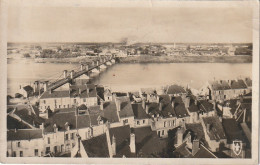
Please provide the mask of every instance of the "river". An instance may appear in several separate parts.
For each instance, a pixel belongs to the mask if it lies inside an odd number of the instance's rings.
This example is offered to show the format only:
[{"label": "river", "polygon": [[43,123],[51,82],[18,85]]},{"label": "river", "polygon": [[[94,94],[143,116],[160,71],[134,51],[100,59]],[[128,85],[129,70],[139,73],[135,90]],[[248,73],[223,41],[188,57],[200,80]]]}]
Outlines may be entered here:
[{"label": "river", "polygon": [[[142,87],[158,87],[164,85],[176,83],[185,84],[189,84],[191,87],[199,89],[207,80],[218,79],[231,79],[248,76],[251,77],[252,71],[252,63],[236,63],[232,64],[226,63],[158,63],[140,64],[134,63],[136,64],[117,64],[110,67],[99,75],[99,76],[92,80],[93,83],[108,86],[115,91],[136,91]],[[32,83],[36,80],[50,79],[54,80],[62,76],[63,70],[75,70],[79,68],[79,66],[75,64],[53,63],[35,63],[33,59],[8,59],[7,70],[8,68],[8,94],[12,95],[18,91],[20,85],[24,85]]]}]

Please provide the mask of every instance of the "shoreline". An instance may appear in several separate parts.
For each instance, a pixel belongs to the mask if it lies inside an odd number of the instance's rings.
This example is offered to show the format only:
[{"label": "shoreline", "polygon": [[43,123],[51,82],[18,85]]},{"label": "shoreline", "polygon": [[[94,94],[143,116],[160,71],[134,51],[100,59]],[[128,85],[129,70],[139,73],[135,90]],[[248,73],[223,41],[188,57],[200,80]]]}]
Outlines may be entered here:
[{"label": "shoreline", "polygon": [[[252,63],[252,56],[156,56],[142,55],[140,56],[120,57],[115,58],[117,59],[116,61],[120,63]],[[98,57],[82,57],[80,58],[36,58],[33,60],[37,63],[70,63],[74,64],[81,63],[90,63],[94,60],[98,59]]]}]

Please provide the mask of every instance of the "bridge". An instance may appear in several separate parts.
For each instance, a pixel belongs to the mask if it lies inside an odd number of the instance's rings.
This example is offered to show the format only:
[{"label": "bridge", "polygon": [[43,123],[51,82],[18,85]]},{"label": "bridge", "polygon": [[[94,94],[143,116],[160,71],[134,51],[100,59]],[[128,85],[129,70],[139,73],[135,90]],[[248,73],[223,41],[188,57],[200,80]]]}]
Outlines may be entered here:
[{"label": "bridge", "polygon": [[[35,81],[34,83],[34,87],[35,91],[39,90],[40,91],[43,87],[44,91],[51,91],[56,89],[62,86],[67,83],[71,83],[72,81],[73,80],[85,74],[87,74],[87,76],[90,72],[94,72],[94,70],[98,70],[98,72],[99,72],[101,68],[105,68],[115,63],[115,58],[111,56],[109,57],[104,57],[99,59],[99,60],[94,61],[93,60],[91,64],[80,64],[80,70],[78,71],[71,70],[70,74],[66,74],[69,72],[66,70],[64,70],[63,74],[63,78],[55,80],[54,82],[44,81]],[[42,85],[44,86],[41,86]]]}]

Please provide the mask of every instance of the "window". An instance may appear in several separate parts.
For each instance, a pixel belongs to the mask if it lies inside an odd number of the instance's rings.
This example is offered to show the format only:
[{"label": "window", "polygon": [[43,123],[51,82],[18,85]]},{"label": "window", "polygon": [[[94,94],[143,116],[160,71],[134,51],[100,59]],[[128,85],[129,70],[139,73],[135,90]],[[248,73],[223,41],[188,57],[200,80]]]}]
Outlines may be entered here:
[{"label": "window", "polygon": [[34,151],[34,155],[37,156],[38,156],[38,149],[35,149]]},{"label": "window", "polygon": [[46,154],[50,153],[50,147],[46,147]]},{"label": "window", "polygon": [[145,120],[143,120],[143,125],[145,122]]},{"label": "window", "polygon": [[64,105],[64,108],[66,108],[66,105]]},{"label": "window", "polygon": [[57,102],[55,98],[54,102],[56,105]]},{"label": "window", "polygon": [[67,133],[65,136],[65,140],[68,140],[69,139],[69,135]]},{"label": "window", "polygon": [[17,142],[17,147],[21,147],[21,146],[20,142]]},{"label": "window", "polygon": [[23,157],[23,151],[20,151],[20,157]]},{"label": "window", "polygon": [[75,145],[75,143],[72,143],[72,149]]},{"label": "window", "polygon": [[162,135],[164,135],[164,130],[162,130]]},{"label": "window", "polygon": [[43,100],[43,103],[46,104],[46,100]]},{"label": "window", "polygon": [[109,101],[109,96],[108,99]]},{"label": "window", "polygon": [[68,107],[69,109],[69,104],[67,105]]},{"label": "window", "polygon": [[76,103],[76,99],[74,99],[74,103]]},{"label": "window", "polygon": [[54,146],[54,153],[57,153],[58,149],[57,150],[57,146]]},{"label": "window", "polygon": [[71,133],[71,138],[73,141],[74,137],[74,133]]},{"label": "window", "polygon": [[166,127],[166,120],[164,123],[164,127]]},{"label": "window", "polygon": [[50,137],[48,137],[48,144],[50,144]]},{"label": "window", "polygon": [[17,152],[13,151],[12,156],[15,157],[16,157],[16,153]]},{"label": "window", "polygon": [[137,121],[137,125],[140,125],[140,121]]},{"label": "window", "polygon": [[59,108],[61,108],[61,105],[59,105]]},{"label": "window", "polygon": [[83,102],[86,102],[86,98],[83,98]]}]

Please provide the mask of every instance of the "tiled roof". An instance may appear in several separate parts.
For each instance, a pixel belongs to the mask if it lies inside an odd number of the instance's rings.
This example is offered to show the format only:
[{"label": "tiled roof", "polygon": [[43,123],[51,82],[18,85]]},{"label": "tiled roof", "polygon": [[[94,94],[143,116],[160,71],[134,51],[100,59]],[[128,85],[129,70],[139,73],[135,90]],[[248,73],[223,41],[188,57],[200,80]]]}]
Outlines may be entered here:
[{"label": "tiled roof", "polygon": [[27,140],[38,139],[42,138],[42,130],[40,129],[23,129],[21,130],[8,130],[7,133],[7,140]]},{"label": "tiled roof", "polygon": [[235,81],[237,80],[231,80],[231,88],[234,89],[246,89],[247,87],[243,80],[239,79],[240,80]]},{"label": "tiled roof", "polygon": [[134,155],[135,154],[131,154],[130,147],[129,148],[130,140],[130,134],[131,132],[130,127],[131,126],[128,125],[124,126],[112,128],[109,129],[110,138],[111,144],[112,142],[113,135],[115,137],[116,141],[116,156],[114,157],[122,157],[124,154],[127,157],[133,157]]},{"label": "tiled roof", "polygon": [[23,123],[24,122],[19,121],[16,119],[8,115],[7,116],[7,129],[30,129],[30,127]]},{"label": "tiled roof", "polygon": [[[84,98],[93,97],[97,97],[97,93],[95,85],[91,84],[87,84],[89,85],[71,85],[70,88],[70,97],[77,97]],[[89,91],[86,90],[89,89]],[[81,89],[81,94],[80,92]]]},{"label": "tiled roof", "polygon": [[213,90],[226,90],[231,89],[227,81],[223,80],[219,80],[221,81],[211,81],[210,83]]},{"label": "tiled roof", "polygon": [[179,146],[174,150],[173,155],[174,157],[179,158],[188,158],[192,156],[191,153],[191,152],[187,147],[187,145],[185,141],[184,143]]},{"label": "tiled roof", "polygon": [[107,143],[106,134],[102,134],[102,135],[96,137],[90,138],[92,139],[82,141],[82,143],[86,152],[89,157],[109,157],[108,145]]},{"label": "tiled roof", "polygon": [[245,83],[246,83],[248,87],[252,87],[252,82],[251,78],[245,78]]},{"label": "tiled roof", "polygon": [[198,140],[205,138],[205,136],[202,125],[200,124],[202,123],[195,123],[191,124],[185,124],[186,128],[186,130],[191,131],[193,132],[197,139],[200,139]]},{"label": "tiled roof", "polygon": [[173,85],[169,86],[166,92],[166,94],[177,94],[186,93],[186,92],[183,87],[182,87],[178,85]]},{"label": "tiled roof", "polygon": [[117,122],[119,122],[119,116],[117,114],[117,110],[115,102],[106,102],[102,105],[104,106],[102,113],[102,116],[108,120],[108,121],[112,123]]},{"label": "tiled roof", "polygon": [[217,158],[214,154],[203,145],[200,145],[200,149],[198,151],[193,157],[194,158]]},{"label": "tiled roof", "polygon": [[70,95],[69,91],[52,91],[52,93],[49,93],[49,91],[45,91],[41,97],[40,99],[55,98],[56,98],[70,97]]},{"label": "tiled roof", "polygon": [[199,102],[198,100],[199,109],[203,111],[203,112],[207,112],[206,113],[215,110],[213,108],[213,104],[212,104],[206,100],[200,100]]},{"label": "tiled roof", "polygon": [[177,117],[179,118],[189,116],[189,115],[186,109],[181,97],[175,97],[174,99],[175,103],[174,105],[174,109],[176,116]]},{"label": "tiled roof", "polygon": [[189,112],[198,112],[199,111],[198,102],[198,100],[196,105],[195,103],[195,99],[197,98],[191,97],[190,102],[190,104],[188,108]]},{"label": "tiled roof", "polygon": [[149,118],[149,117],[148,113],[147,115],[144,108],[143,110],[142,104],[140,104],[134,103],[136,104],[132,104],[132,108],[134,113],[134,118],[137,119],[145,119]]},{"label": "tiled roof", "polygon": [[121,108],[119,112],[120,119],[121,118],[123,118],[135,116],[134,115],[130,100],[128,97],[117,97],[116,100],[120,100]]},{"label": "tiled roof", "polygon": [[211,140],[215,140],[226,139],[226,136],[222,125],[218,118],[215,116],[211,117],[204,117],[202,118],[205,124],[205,127],[208,125],[206,124],[210,124],[210,131],[206,133],[209,135],[209,136]]},{"label": "tiled roof", "polygon": [[155,90],[156,89],[150,88],[142,88],[140,89],[141,93],[150,94],[154,94]]},{"label": "tiled roof", "polygon": [[233,140],[245,140],[243,136],[243,131],[239,128],[238,124],[235,119],[231,118],[233,119],[222,119],[222,124],[226,134],[227,140],[228,143],[231,144]]},{"label": "tiled roof", "polygon": [[162,141],[160,139],[157,135],[156,131],[152,131],[150,127],[144,127],[140,128],[134,128],[134,131],[136,139],[136,149],[137,155],[138,155],[142,157],[152,157],[153,154],[156,154],[161,152],[166,148],[166,144]]},{"label": "tiled roof", "polygon": [[[54,113],[45,123],[45,131],[48,132],[52,132],[54,131],[53,126],[55,123],[58,128],[60,132],[61,131],[65,130],[65,124],[67,121],[71,129],[76,129],[76,119],[75,112],[73,111],[71,112],[64,112]],[[78,115],[78,120],[77,118],[78,123],[77,124],[77,128],[85,128],[90,126],[90,117],[91,116],[83,114],[85,115]]]},{"label": "tiled roof", "polygon": [[30,116],[28,113],[28,112],[32,110],[28,107],[26,107],[24,108],[20,109],[16,108],[18,109],[14,111],[14,114],[18,116],[23,120],[31,125],[34,125],[38,127],[40,125],[44,122],[44,119],[35,115],[32,111]]}]

